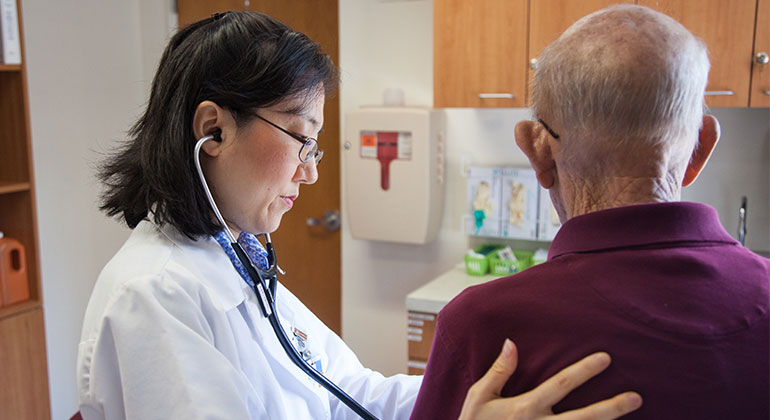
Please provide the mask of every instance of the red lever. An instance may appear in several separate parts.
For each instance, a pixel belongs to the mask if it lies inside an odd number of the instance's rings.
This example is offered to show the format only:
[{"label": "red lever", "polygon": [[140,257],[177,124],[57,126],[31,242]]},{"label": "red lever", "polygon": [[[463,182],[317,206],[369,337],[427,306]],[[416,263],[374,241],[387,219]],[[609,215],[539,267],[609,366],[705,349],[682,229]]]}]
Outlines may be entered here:
[{"label": "red lever", "polygon": [[381,165],[381,189],[388,191],[390,186],[389,171],[390,163],[398,157],[398,132],[377,132],[377,158]]}]

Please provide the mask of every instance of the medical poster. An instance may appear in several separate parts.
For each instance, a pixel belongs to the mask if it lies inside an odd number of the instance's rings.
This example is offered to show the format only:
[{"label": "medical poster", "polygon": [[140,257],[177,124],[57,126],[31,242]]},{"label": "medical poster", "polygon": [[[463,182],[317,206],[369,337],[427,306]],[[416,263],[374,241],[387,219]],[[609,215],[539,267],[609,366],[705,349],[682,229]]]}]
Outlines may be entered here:
[{"label": "medical poster", "polygon": [[501,168],[469,167],[467,181],[467,216],[465,220],[465,232],[470,235],[500,237],[501,193]]},{"label": "medical poster", "polygon": [[501,237],[530,240],[537,240],[538,204],[538,197],[539,187],[534,170],[519,168],[501,168],[501,175]]}]

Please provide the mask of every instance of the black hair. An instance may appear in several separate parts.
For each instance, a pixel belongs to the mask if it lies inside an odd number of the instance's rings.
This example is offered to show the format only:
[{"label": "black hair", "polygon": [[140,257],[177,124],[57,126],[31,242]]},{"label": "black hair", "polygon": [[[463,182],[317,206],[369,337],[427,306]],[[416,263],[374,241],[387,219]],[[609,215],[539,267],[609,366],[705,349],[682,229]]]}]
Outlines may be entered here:
[{"label": "black hair", "polygon": [[100,207],[107,215],[120,217],[132,230],[141,221],[151,215],[157,225],[170,224],[190,238],[213,234],[221,228],[211,217],[211,210],[195,168],[193,154],[196,140],[193,130],[193,117],[198,104],[208,99],[232,113],[238,128],[252,120],[254,108],[271,106],[293,95],[312,94],[321,83],[327,93],[337,88],[338,76],[335,66],[319,46],[305,35],[261,13],[240,11],[218,14],[185,27],[173,36],[165,50],[154,78],[150,97],[146,110],[129,132],[129,139],[117,152],[107,158],[99,168],[98,177],[106,186]]}]

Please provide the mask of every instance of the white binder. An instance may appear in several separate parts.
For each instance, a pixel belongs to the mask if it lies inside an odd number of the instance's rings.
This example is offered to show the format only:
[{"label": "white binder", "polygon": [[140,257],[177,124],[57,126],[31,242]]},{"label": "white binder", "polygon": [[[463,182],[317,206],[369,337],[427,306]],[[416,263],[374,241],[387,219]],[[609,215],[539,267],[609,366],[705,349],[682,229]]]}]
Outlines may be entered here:
[{"label": "white binder", "polygon": [[0,34],[2,41],[0,44],[0,57],[2,64],[21,64],[21,49],[19,35],[18,14],[16,0],[0,0]]}]

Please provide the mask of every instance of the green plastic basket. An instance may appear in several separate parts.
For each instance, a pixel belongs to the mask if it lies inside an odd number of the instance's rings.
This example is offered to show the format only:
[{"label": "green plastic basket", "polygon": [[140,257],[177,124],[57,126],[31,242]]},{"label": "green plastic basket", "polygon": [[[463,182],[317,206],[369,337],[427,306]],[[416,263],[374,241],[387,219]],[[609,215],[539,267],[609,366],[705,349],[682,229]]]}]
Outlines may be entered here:
[{"label": "green plastic basket", "polygon": [[508,260],[504,260],[494,256],[489,257],[490,272],[495,275],[505,276],[506,275],[514,274],[520,271],[520,266],[518,261]]},{"label": "green plastic basket", "polygon": [[466,272],[470,275],[474,275],[479,276],[487,274],[489,267],[489,262],[487,258],[478,257],[474,257],[467,255],[465,257],[465,262]]},{"label": "green plastic basket", "polygon": [[519,263],[519,267],[520,271],[522,271],[532,266],[533,264],[533,257],[534,253],[529,251],[514,250],[514,255]]},{"label": "green plastic basket", "polygon": [[533,257],[534,253],[530,251],[514,250],[515,261],[500,259],[497,255],[497,251],[505,247],[498,245],[485,244],[478,247],[474,251],[479,254],[486,255],[486,257],[476,257],[465,255],[465,262],[466,272],[470,275],[476,275],[480,276],[489,273],[501,276],[511,275],[524,270],[534,265]]},{"label": "green plastic basket", "polygon": [[489,272],[490,264],[489,258],[495,255],[496,251],[502,248],[500,245],[489,244],[485,244],[478,247],[473,251],[486,257],[478,257],[466,255],[465,260],[466,272],[470,275],[476,275],[478,276],[485,275]]}]

